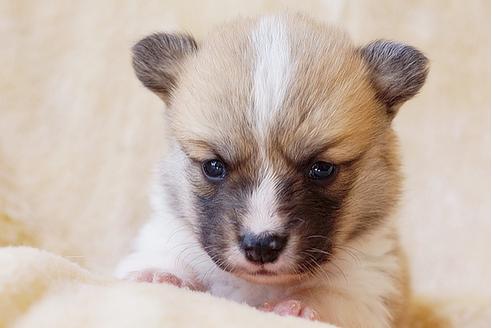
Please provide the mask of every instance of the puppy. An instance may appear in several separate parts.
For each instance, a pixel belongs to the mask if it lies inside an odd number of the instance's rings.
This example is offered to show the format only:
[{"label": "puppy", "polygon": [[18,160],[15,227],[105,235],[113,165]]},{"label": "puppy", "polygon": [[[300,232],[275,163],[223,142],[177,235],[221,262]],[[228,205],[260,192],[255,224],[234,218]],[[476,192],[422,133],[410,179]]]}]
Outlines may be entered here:
[{"label": "puppy", "polygon": [[423,54],[411,46],[389,41],[376,41],[361,47],[354,46],[344,32],[302,16],[281,15],[239,20],[223,26],[201,43],[184,34],[152,34],[133,47],[133,65],[139,80],[165,102],[170,150],[160,165],[152,198],[154,213],[137,237],[134,252],[121,261],[116,271],[118,277],[140,281],[165,282],[200,290],[276,313],[320,320],[343,327],[405,327],[409,295],[408,276],[395,225],[395,210],[400,192],[400,176],[396,140],[391,124],[401,105],[417,93],[426,79],[428,62]]}]

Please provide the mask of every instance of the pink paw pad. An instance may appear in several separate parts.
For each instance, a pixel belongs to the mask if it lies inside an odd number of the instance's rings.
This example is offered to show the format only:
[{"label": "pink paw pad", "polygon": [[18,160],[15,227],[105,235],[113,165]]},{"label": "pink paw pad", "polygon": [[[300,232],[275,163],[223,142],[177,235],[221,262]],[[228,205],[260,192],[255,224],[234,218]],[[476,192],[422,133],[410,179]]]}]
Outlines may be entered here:
[{"label": "pink paw pad", "polygon": [[273,303],[267,302],[259,308],[262,311],[268,312],[272,312],[282,316],[293,316],[303,318],[310,320],[317,320],[318,316],[316,312],[312,308],[305,305],[301,302],[297,300],[286,300],[281,302]]}]

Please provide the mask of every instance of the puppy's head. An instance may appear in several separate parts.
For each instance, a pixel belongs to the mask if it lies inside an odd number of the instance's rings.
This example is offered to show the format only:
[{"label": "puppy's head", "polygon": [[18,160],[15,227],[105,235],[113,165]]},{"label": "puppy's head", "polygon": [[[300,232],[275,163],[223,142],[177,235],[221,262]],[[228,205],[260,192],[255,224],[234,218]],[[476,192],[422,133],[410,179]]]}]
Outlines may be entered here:
[{"label": "puppy's head", "polygon": [[342,32],[298,16],[280,16],[240,21],[225,26],[198,45],[191,36],[176,34],[154,34],[140,41],[134,48],[134,65],[138,78],[168,104],[167,112],[173,135],[187,159],[178,164],[190,192],[185,201],[192,202],[193,211],[190,221],[203,248],[219,267],[248,279],[260,282],[277,282],[314,272],[348,242],[370,233],[384,222],[397,200],[399,189],[399,174],[391,123],[400,106],[419,91],[425,80],[427,72],[427,59],[417,50],[409,46],[389,41],[377,41],[362,47],[355,47]]}]

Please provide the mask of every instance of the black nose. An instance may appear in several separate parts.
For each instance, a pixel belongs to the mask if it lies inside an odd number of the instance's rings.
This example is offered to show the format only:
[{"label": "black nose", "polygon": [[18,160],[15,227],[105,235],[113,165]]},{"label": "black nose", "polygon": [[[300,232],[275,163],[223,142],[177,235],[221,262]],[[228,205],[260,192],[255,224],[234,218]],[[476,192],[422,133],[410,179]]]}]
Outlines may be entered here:
[{"label": "black nose", "polygon": [[279,256],[282,251],[285,247],[287,242],[287,237],[285,237],[273,234],[264,234],[256,235],[248,233],[240,237],[239,241],[241,249],[242,249],[245,255],[246,259],[252,262],[261,264],[274,262]]}]

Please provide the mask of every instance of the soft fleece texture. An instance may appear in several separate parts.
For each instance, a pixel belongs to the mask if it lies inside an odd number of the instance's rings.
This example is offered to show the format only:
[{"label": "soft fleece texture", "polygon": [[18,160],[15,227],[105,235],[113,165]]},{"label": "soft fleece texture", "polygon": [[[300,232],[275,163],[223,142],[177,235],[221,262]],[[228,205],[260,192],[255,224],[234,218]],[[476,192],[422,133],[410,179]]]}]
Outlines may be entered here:
[{"label": "soft fleece texture", "polygon": [[[0,245],[30,245],[64,256],[65,260],[30,251],[1,250],[0,319],[17,317],[22,322],[34,315],[39,323],[66,314],[97,318],[106,313],[105,320],[121,320],[148,309],[168,309],[193,326],[194,314],[202,310],[225,319],[236,308],[247,317],[233,322],[239,325],[266,318],[263,314],[231,304],[161,286],[127,286],[107,282],[97,285],[96,281],[108,279],[116,262],[128,251],[131,239],[148,214],[147,192],[153,164],[166,150],[161,101],[141,86],[131,69],[129,49],[136,40],[154,31],[185,30],[200,38],[214,25],[239,15],[256,15],[290,8],[345,27],[359,45],[377,38],[401,40],[422,49],[431,60],[431,72],[421,94],[403,106],[394,123],[400,139],[405,179],[400,219],[400,228],[404,246],[409,255],[415,294],[442,300],[446,305],[443,310],[458,327],[490,327],[490,93],[490,2],[486,0],[381,1],[215,0],[154,0],[127,2],[118,0],[96,1],[19,1],[0,0],[0,61],[2,65],[0,77]],[[101,313],[102,306],[94,306],[107,299],[107,304],[129,303],[114,319],[111,312]],[[49,273],[62,276],[63,285],[80,291],[64,293]],[[187,311],[188,294],[206,307]],[[172,317],[161,317],[163,326],[173,326]],[[73,261],[91,271],[91,275],[66,261]],[[167,295],[177,302],[161,301],[157,294]],[[11,299],[5,288],[18,293],[19,299]],[[41,285],[49,286],[43,293],[35,294]],[[145,306],[132,305],[132,299],[139,299]],[[73,319],[64,326],[79,324]]]},{"label": "soft fleece texture", "polygon": [[206,294],[177,288],[173,286],[162,284],[133,283],[123,282],[95,275],[77,265],[51,253],[31,248],[0,248],[0,268],[0,327],[11,325],[15,327],[146,327],[248,327],[334,327],[297,318],[287,318],[267,313],[263,313],[250,307],[210,296]]}]

